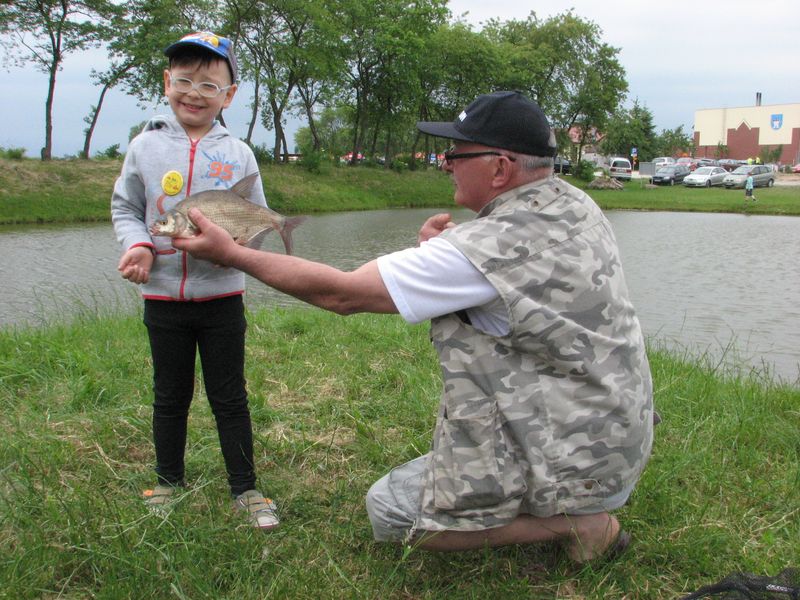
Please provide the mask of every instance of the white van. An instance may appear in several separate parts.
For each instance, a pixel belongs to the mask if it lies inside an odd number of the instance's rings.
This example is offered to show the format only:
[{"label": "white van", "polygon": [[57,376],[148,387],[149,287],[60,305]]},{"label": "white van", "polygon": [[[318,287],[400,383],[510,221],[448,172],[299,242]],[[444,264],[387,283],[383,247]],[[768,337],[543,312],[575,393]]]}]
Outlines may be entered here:
[{"label": "white van", "polygon": [[657,157],[652,160],[656,170],[659,168],[676,164],[676,159],[672,157]]},{"label": "white van", "polygon": [[620,179],[631,180],[632,168],[630,161],[625,158],[615,157],[610,160],[609,173],[610,177]]}]

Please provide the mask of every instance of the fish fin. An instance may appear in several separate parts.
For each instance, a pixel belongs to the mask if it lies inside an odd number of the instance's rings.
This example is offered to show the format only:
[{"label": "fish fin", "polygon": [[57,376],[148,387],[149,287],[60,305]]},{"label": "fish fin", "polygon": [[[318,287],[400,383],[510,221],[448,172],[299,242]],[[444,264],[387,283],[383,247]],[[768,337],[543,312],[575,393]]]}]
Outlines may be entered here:
[{"label": "fish fin", "polygon": [[279,231],[285,247],[287,256],[292,254],[292,244],[291,233],[293,229],[305,221],[308,218],[305,216],[300,216],[296,217],[287,218],[283,226]]},{"label": "fish fin", "polygon": [[250,196],[255,182],[259,176],[259,172],[255,172],[238,181],[230,190],[232,192],[245,199],[249,198]]},{"label": "fish fin", "polygon": [[253,249],[259,249],[261,246],[265,237],[268,233],[274,229],[274,228],[270,226],[258,232],[248,239],[243,245],[247,247]]}]

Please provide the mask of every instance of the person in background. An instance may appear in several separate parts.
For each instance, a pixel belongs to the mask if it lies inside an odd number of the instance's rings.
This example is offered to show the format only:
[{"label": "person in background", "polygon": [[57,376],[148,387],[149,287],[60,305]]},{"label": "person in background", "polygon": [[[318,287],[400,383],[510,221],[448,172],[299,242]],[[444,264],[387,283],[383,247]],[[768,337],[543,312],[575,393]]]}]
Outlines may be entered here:
[{"label": "person in background", "polygon": [[744,188],[745,192],[745,201],[749,200],[756,201],[754,194],[754,180],[751,174],[746,179]]},{"label": "person in background", "polygon": [[[194,390],[196,353],[199,349],[205,388],[215,419],[233,502],[255,528],[272,529],[279,524],[275,503],[256,490],[252,429],[244,373],[246,323],[243,303],[244,273],[221,268],[173,249],[168,238],[151,237],[148,226],[189,194],[219,188],[228,189],[241,179],[259,170],[252,151],[217,122],[217,115],[231,104],[236,92],[237,63],[230,40],[206,31],[186,35],[165,50],[170,66],[164,72],[164,90],[174,116],[155,116],[130,144],[121,173],[115,185],[111,203],[112,220],[117,237],[124,250],[118,268],[123,278],[140,285],[144,301],[144,320],[150,340],[154,377],[153,432],[156,460],[157,486],[145,492],[145,502],[152,510],[163,510],[174,498],[176,490],[185,485],[184,459],[189,409]],[[249,200],[267,206],[259,177]]]},{"label": "person in background", "polygon": [[359,312],[398,313],[410,323],[431,320],[431,338],[442,368],[443,386],[431,452],[391,470],[371,487],[365,501],[376,541],[412,543],[431,550],[448,551],[558,541],[577,563],[617,555],[631,540],[612,512],[625,505],[649,459],[653,435],[652,383],[642,332],[628,293],[615,237],[603,213],[584,192],[553,176],[555,137],[539,106],[518,92],[501,91],[479,96],[452,122],[420,122],[417,126],[423,133],[454,140],[455,146],[445,154],[443,169],[453,177],[455,203],[476,212],[475,219],[456,225],[447,213],[432,216],[420,227],[418,246],[377,258],[348,273],[317,262],[243,248],[195,209],[189,213],[202,232],[196,237],[172,240],[175,247],[203,259],[245,271],[268,285],[314,305],[345,315]]}]

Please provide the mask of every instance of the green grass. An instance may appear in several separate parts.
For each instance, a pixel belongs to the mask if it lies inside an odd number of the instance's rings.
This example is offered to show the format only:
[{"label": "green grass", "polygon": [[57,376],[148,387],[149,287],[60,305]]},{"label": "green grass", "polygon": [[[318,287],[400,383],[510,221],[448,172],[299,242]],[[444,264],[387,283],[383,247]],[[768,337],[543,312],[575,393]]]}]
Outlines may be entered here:
[{"label": "green grass", "polygon": [[650,349],[657,406],[665,421],[657,428],[653,457],[629,505],[617,513],[636,541],[623,561],[579,569],[543,548],[523,547],[440,555],[373,543],[362,499],[370,484],[391,467],[428,450],[441,378],[424,326],[408,326],[397,317],[365,315],[343,318],[314,309],[260,311],[249,315],[247,370],[260,485],[281,507],[282,527],[269,535],[248,528],[231,513],[213,419],[201,391],[192,406],[187,454],[188,490],[166,519],[145,513],[138,494],[152,483],[151,376],[147,338],[139,316],[81,316],[70,324],[0,330],[0,572],[2,596],[10,598],[442,598],[634,598],[673,599],[736,570],[768,575],[800,562],[800,391],[773,383],[761,373],[744,376],[719,371],[702,359]]},{"label": "green grass", "polygon": [[[270,207],[280,212],[290,214],[409,207],[428,207],[449,206],[452,201],[453,189],[448,177],[440,172],[433,170],[400,173],[374,168],[325,165],[320,174],[311,173],[299,165],[263,165],[260,171]],[[115,180],[119,176],[122,160],[56,160],[45,162],[31,159],[9,160],[0,158],[0,224],[62,223],[110,220],[110,200]]]},{"label": "green grass", "polygon": [[[270,206],[280,212],[290,214],[409,207],[452,207],[453,188],[448,174],[433,169],[400,173],[380,168],[338,166],[324,164],[320,173],[311,173],[299,165],[262,165],[261,174]],[[61,223],[110,220],[109,204],[114,183],[121,169],[121,160],[56,160],[45,162],[32,159],[12,160],[0,158],[0,224]],[[707,189],[688,189],[681,186],[650,189],[637,180],[626,184],[624,190],[589,190],[590,195],[605,209],[696,211],[709,212],[745,212],[754,214],[800,215],[800,187],[759,188],[756,192],[758,203],[745,205],[743,190]],[[566,175],[567,181],[582,188],[586,184]]]}]

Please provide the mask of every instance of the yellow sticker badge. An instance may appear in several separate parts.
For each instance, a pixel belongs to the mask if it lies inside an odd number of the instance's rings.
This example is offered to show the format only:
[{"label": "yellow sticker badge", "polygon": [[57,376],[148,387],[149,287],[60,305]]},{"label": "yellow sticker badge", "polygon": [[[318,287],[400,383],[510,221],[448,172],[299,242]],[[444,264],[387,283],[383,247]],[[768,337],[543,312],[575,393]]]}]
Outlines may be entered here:
[{"label": "yellow sticker badge", "polygon": [[183,187],[183,177],[178,171],[172,170],[164,174],[161,183],[163,191],[168,195],[173,196],[179,193]]}]

